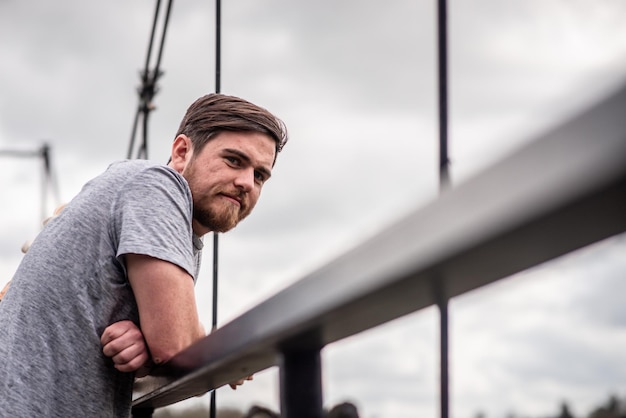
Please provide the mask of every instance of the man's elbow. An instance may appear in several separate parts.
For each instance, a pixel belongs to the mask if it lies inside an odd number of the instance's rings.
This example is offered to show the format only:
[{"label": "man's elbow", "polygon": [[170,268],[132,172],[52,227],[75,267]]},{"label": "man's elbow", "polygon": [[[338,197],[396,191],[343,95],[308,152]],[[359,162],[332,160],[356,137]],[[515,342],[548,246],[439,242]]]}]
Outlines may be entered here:
[{"label": "man's elbow", "polygon": [[155,365],[159,365],[164,363],[168,361],[171,357],[173,357],[175,353],[167,352],[162,351],[162,352],[155,350],[157,352],[154,354],[152,354],[152,360]]},{"label": "man's elbow", "polygon": [[194,332],[192,336],[182,337],[172,340],[152,341],[147,341],[152,360],[155,365],[163,364],[182,351],[200,339],[205,336],[203,329],[199,329]]},{"label": "man's elbow", "polygon": [[186,348],[189,344],[156,344],[149,347],[153,363],[156,365],[162,364],[168,361],[177,354]]}]

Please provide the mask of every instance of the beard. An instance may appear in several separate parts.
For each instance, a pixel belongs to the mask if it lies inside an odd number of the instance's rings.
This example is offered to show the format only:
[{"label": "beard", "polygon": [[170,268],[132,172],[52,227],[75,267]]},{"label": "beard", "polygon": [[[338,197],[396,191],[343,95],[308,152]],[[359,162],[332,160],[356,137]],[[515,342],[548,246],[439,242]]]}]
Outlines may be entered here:
[{"label": "beard", "polygon": [[237,225],[248,213],[240,213],[239,208],[234,205],[227,204],[223,204],[218,208],[211,207],[203,208],[194,201],[193,210],[193,216],[196,221],[213,232],[221,233],[229,231]]}]

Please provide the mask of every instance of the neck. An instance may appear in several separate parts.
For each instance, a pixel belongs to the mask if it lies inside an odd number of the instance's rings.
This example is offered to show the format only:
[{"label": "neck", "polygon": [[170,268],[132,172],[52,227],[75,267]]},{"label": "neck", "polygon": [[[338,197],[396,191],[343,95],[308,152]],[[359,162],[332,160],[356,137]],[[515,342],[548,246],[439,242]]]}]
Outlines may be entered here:
[{"label": "neck", "polygon": [[194,218],[193,217],[192,224],[192,229],[194,233],[195,234],[199,237],[201,237],[210,232],[211,232],[211,230],[203,226]]}]

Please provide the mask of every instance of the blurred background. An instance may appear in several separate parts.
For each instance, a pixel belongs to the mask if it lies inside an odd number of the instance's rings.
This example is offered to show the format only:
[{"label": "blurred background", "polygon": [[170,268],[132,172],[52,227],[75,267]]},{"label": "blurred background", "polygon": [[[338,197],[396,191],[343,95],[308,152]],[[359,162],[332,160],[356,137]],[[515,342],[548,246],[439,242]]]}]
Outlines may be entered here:
[{"label": "blurred background", "polygon": [[[291,139],[280,156],[255,213],[236,229],[220,238],[219,324],[227,322],[438,195],[436,2],[396,0],[388,2],[336,1],[239,0],[222,4],[222,92],[243,97],[271,110],[287,123]],[[127,155],[155,6],[149,0],[93,2],[62,0],[56,2],[1,0],[0,9],[0,159],[2,163],[0,221],[0,287],[10,279],[21,259],[20,246],[39,232],[43,215],[77,194],[84,183]],[[622,295],[626,294],[626,236],[618,236],[450,301],[452,417],[558,416],[565,401],[573,417],[588,416],[615,395],[616,402],[626,395],[626,315]],[[618,0],[474,0],[448,2],[451,184],[458,184],[626,82],[626,2]],[[438,312],[430,308],[329,346],[323,352],[325,406],[352,401],[364,418],[438,416]],[[165,163],[180,120],[191,101],[215,90],[215,3],[189,0],[173,4],[161,65],[163,72],[149,122],[148,157]],[[237,390],[218,389],[218,407],[247,410],[254,404],[278,410],[278,372],[271,368]],[[211,329],[211,237],[207,237],[203,271],[197,286],[202,321]],[[173,406],[170,411],[208,408],[208,395]],[[48,144],[50,168],[45,171],[41,150]]]}]

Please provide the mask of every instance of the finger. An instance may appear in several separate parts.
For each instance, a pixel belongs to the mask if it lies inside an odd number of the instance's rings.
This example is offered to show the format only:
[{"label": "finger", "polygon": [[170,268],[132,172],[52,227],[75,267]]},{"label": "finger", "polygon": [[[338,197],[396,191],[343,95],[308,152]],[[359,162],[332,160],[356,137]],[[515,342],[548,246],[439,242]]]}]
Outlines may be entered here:
[{"label": "finger", "polygon": [[118,353],[135,342],[130,338],[124,334],[118,335],[111,334],[104,337],[100,340],[103,344],[103,353],[110,357]]},{"label": "finger", "polygon": [[126,363],[122,364],[114,364],[114,367],[118,370],[122,372],[133,372],[138,370],[148,363],[149,360],[147,356],[142,355],[137,357]]},{"label": "finger", "polygon": [[240,379],[234,382],[229,383],[229,386],[234,390],[238,389],[237,388],[237,386],[243,385],[245,380],[250,380],[247,378],[243,379]]},{"label": "finger", "polygon": [[66,206],[68,204],[61,204],[54,210],[53,215],[53,216],[57,216]]},{"label": "finger", "polygon": [[43,225],[45,226],[53,219],[59,215],[61,211],[65,208],[66,204],[62,204],[56,208],[51,216],[47,218],[43,221]]},{"label": "finger", "polygon": [[125,357],[131,355],[135,355],[141,352],[148,352],[147,347],[143,338],[140,334],[128,332],[104,345],[101,351],[108,357],[113,357],[125,353]]},{"label": "finger", "polygon": [[146,345],[142,335],[138,330],[131,330],[111,340],[103,346],[102,351],[108,357],[112,357],[133,346],[134,352],[147,351]]},{"label": "finger", "polygon": [[106,327],[101,336],[100,340],[102,345],[105,345],[119,337],[124,334],[125,330],[120,322],[116,322]]},{"label": "finger", "polygon": [[148,361],[147,357],[141,356],[142,357],[137,357],[131,361],[127,363],[121,364],[114,364],[114,366],[118,371],[125,372],[134,372],[140,369],[149,362]]},{"label": "finger", "polygon": [[101,337],[101,344],[105,345],[112,341],[122,337],[126,334],[129,334],[125,336],[128,338],[136,337],[140,332],[136,325],[132,321],[128,320],[121,320],[123,321],[116,322],[108,326],[104,331]]},{"label": "finger", "polygon": [[147,351],[143,344],[133,344],[123,348],[111,356],[110,356],[114,363],[119,364],[125,364],[140,356],[147,356]]},{"label": "finger", "polygon": [[29,239],[28,241],[24,242],[24,243],[21,248],[22,253],[26,254],[28,251],[32,243]]},{"label": "finger", "polygon": [[5,294],[8,290],[11,282],[9,281],[0,292],[0,301],[4,296]]},{"label": "finger", "polygon": [[149,357],[146,351],[140,347],[133,346],[121,352],[112,358],[114,363],[114,367],[119,370],[125,372],[131,371],[135,371],[142,367],[149,361]]}]

